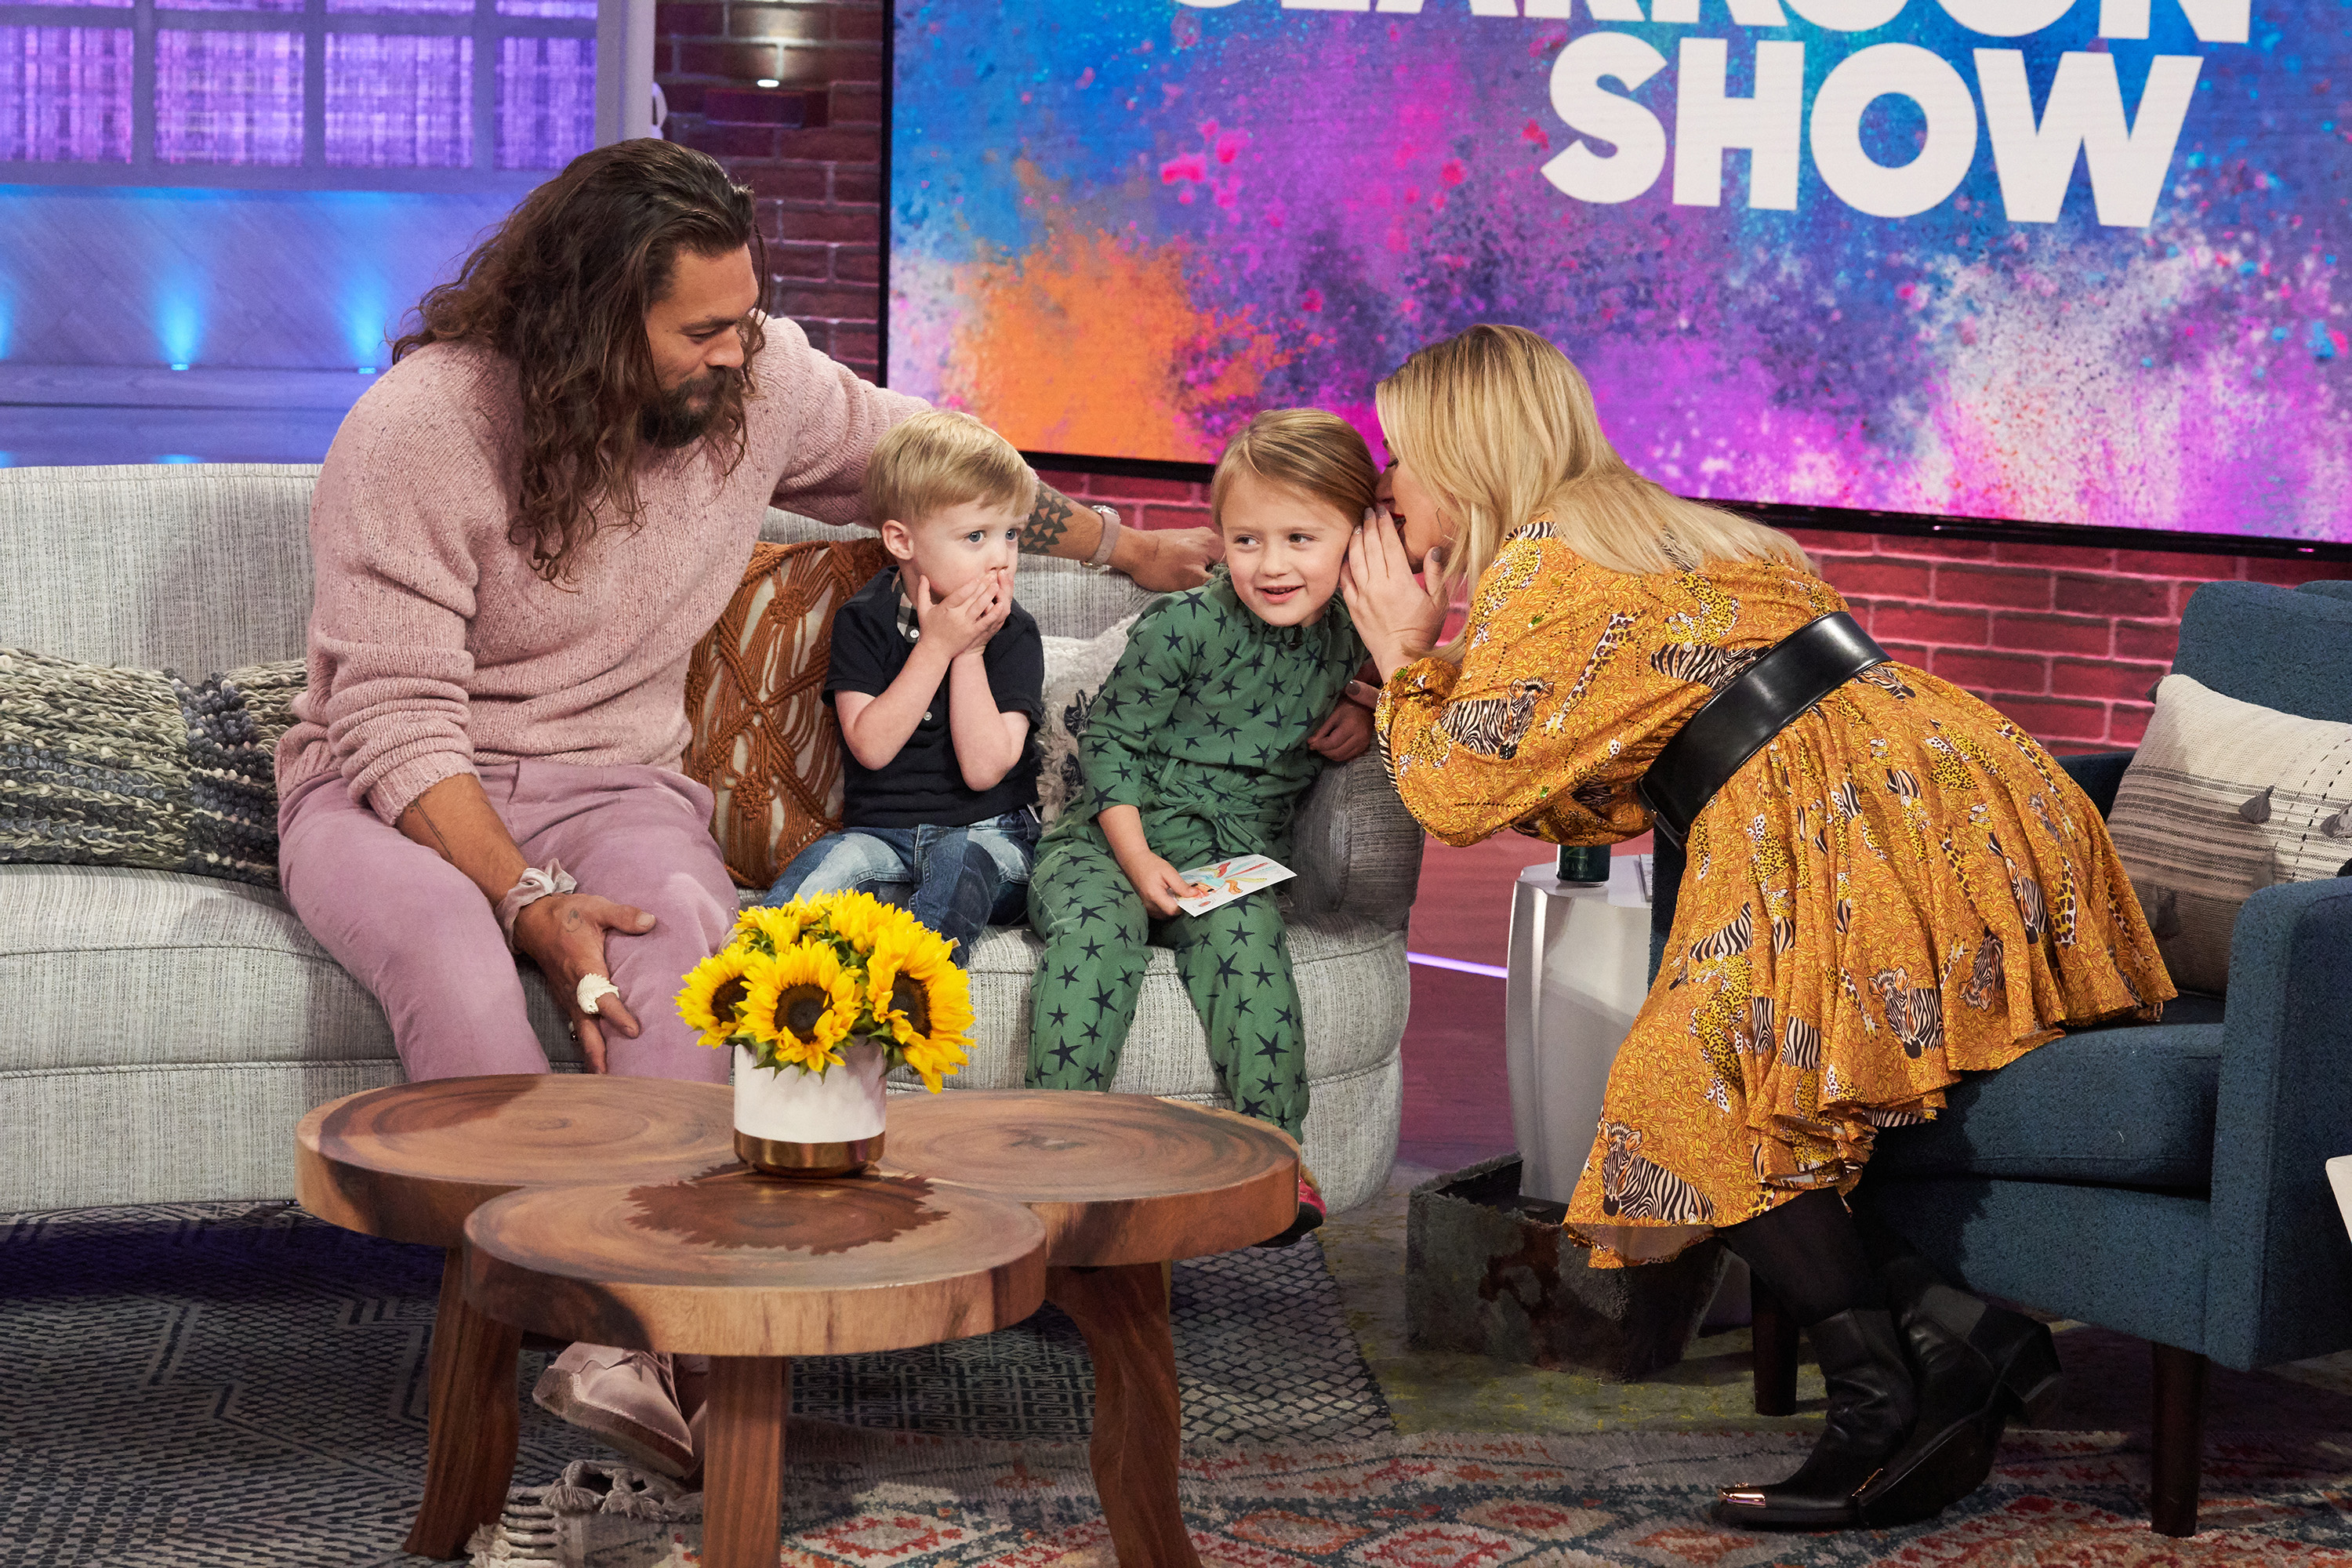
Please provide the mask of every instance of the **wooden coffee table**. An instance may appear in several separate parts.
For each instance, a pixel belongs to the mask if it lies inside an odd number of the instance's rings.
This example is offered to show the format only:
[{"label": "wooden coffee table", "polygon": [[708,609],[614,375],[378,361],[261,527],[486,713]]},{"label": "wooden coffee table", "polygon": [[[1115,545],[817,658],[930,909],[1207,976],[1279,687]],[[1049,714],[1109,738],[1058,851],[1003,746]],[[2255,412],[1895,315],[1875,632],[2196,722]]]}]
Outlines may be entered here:
[{"label": "wooden coffee table", "polygon": [[1198,1568],[1177,1499],[1181,1419],[1166,1271],[1169,1262],[1250,1246],[1286,1228],[1297,1214],[1297,1149],[1285,1134],[1252,1119],[1147,1097],[1062,1091],[962,1091],[895,1098],[890,1101],[884,1166],[1021,1202],[1042,1220],[1052,1243],[1045,1296],[1077,1322],[1094,1362],[1097,1392],[1090,1463],[1120,1568]]},{"label": "wooden coffee table", "polygon": [[777,1551],[777,1479],[791,1355],[900,1348],[1009,1326],[1051,1298],[1078,1322],[1095,1363],[1097,1394],[1091,1464],[1121,1568],[1196,1568],[1176,1499],[1181,1424],[1166,1281],[1169,1262],[1248,1246],[1285,1228],[1296,1214],[1297,1147],[1277,1131],[1244,1118],[1146,1097],[1041,1091],[963,1091],[892,1099],[883,1173],[841,1184],[782,1181],[747,1173],[732,1157],[732,1097],[723,1086],[546,1075],[445,1080],[356,1094],[310,1113],[298,1133],[298,1194],[310,1211],[356,1231],[450,1248],[433,1343],[427,1486],[407,1548],[422,1556],[458,1557],[474,1527],[498,1518],[512,1475],[519,1426],[514,1384],[520,1328],[625,1347],[713,1354],[706,1426],[706,1563],[771,1565]]},{"label": "wooden coffee table", "polygon": [[409,1552],[443,1559],[460,1557],[474,1528],[499,1518],[511,1478],[519,1433],[519,1406],[514,1395],[520,1333],[512,1324],[478,1313],[465,1298],[462,1251],[465,1221],[480,1204],[521,1187],[587,1180],[668,1181],[733,1166],[731,1090],[720,1085],[551,1074],[466,1078],[394,1086],[352,1095],[316,1109],[303,1119],[297,1132],[297,1194],[306,1210],[341,1226],[388,1239],[442,1247],[446,1255],[429,1361],[428,1453],[425,1493],[405,1545]]},{"label": "wooden coffee table", "polygon": [[791,1356],[890,1351],[992,1331],[1031,1316],[1045,1299],[1046,1226],[1017,1202],[915,1176],[802,1182],[740,1172],[688,1182],[522,1189],[481,1205],[467,1222],[467,1290],[478,1312],[558,1336],[639,1350],[709,1354],[712,1359],[704,1423],[704,1531],[700,1561],[713,1568],[774,1568],[779,1552],[779,1488]]}]

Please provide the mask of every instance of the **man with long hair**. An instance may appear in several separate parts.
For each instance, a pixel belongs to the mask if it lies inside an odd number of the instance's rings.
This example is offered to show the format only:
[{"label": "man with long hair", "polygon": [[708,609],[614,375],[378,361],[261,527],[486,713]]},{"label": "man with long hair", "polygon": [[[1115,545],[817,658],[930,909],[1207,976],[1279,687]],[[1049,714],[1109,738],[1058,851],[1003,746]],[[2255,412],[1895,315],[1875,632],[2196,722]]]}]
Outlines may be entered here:
[{"label": "man with long hair", "polygon": [[[761,313],[765,257],[751,195],[708,156],[655,139],[593,150],[530,195],[418,309],[418,323],[338,432],[318,481],[310,522],[317,578],[306,690],[278,753],[283,888],[326,951],[379,998],[410,1078],[547,1071],[512,954],[535,962],[595,1072],[725,1081],[729,1058],[701,1047],[667,1003],[681,975],[720,942],[735,919],[736,895],[709,830],[712,796],[677,769],[688,736],[682,682],[689,653],[736,590],[770,501],[837,525],[858,521],[864,468],[879,437],[925,405],[874,387],[812,348],[797,325]],[[551,1371],[541,1399],[671,1475],[690,1468],[692,1443],[666,1359],[577,1345]],[[1129,531],[1041,486],[1023,547],[1065,556],[1102,557],[1150,587],[1192,586],[1215,556],[1214,533]]]}]

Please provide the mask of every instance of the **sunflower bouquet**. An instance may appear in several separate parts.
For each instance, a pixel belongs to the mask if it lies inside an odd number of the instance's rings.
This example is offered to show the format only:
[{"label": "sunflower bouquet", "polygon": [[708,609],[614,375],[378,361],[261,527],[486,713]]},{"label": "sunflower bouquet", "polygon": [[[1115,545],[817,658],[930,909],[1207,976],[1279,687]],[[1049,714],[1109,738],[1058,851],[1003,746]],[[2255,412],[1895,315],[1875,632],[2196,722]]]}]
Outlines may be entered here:
[{"label": "sunflower bouquet", "polygon": [[882,1047],[888,1066],[909,1068],[933,1093],[967,1061],[972,1021],[968,974],[951,960],[951,944],[898,908],[862,892],[838,892],[744,910],[727,945],[690,971],[677,999],[680,1014],[711,1048],[746,1047],[759,1067],[780,1072],[788,1066],[820,1076],[842,1063],[842,1047],[866,1041]]}]

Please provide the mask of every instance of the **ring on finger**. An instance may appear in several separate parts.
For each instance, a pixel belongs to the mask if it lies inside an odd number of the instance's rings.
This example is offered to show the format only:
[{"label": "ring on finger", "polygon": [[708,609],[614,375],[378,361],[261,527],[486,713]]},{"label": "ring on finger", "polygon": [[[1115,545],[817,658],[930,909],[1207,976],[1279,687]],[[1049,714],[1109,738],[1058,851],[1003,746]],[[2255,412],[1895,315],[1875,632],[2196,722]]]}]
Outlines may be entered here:
[{"label": "ring on finger", "polygon": [[599,1001],[605,995],[619,996],[620,991],[606,975],[592,973],[582,976],[575,989],[575,1000],[581,1012],[591,1017],[599,1016]]}]

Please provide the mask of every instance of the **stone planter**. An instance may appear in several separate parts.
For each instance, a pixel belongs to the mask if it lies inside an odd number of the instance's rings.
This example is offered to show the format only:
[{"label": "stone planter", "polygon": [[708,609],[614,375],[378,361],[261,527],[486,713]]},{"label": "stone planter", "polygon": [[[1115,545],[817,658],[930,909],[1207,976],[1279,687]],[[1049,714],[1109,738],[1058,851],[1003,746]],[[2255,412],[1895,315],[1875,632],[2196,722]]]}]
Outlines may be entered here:
[{"label": "stone planter", "polygon": [[1710,1238],[1667,1263],[1622,1269],[1593,1269],[1559,1226],[1565,1205],[1519,1196],[1520,1157],[1514,1152],[1432,1180],[1413,1188],[1409,1200],[1406,1276],[1408,1342],[1416,1350],[1465,1351],[1551,1370],[1575,1369],[1611,1382],[1637,1380],[1679,1362],[1715,1292],[1725,1258],[1719,1243]]}]

